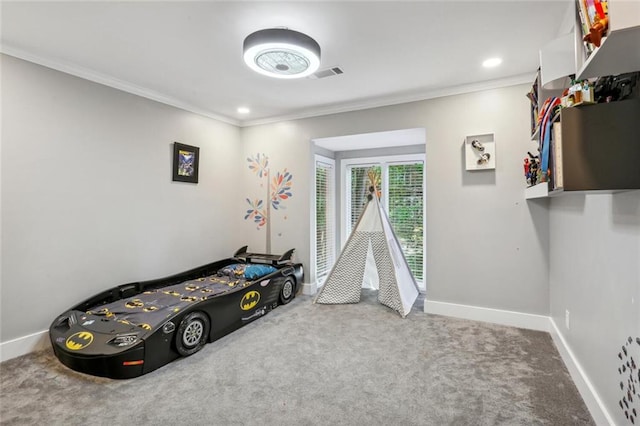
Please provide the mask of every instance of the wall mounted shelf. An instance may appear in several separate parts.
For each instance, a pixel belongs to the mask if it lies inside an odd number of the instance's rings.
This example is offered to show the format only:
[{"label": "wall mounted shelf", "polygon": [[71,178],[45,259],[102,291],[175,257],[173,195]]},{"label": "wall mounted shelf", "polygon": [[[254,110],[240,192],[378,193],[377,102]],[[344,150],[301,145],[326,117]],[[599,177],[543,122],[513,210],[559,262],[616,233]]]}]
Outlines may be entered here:
[{"label": "wall mounted shelf", "polygon": [[535,199],[552,197],[560,195],[563,193],[563,190],[561,189],[549,191],[549,182],[543,182],[530,187],[525,188],[525,199]]},{"label": "wall mounted shelf", "polygon": [[594,78],[611,75],[616,75],[640,70],[640,19],[640,1],[609,0],[608,5],[608,11],[610,26],[608,34],[602,41],[601,45],[592,52],[587,59],[581,41],[578,36],[576,42],[580,44],[576,50],[576,79]]},{"label": "wall mounted shelf", "polygon": [[551,166],[551,183],[545,182],[526,189],[525,199],[550,197],[568,193],[609,193],[640,189],[640,119],[640,99],[629,100],[561,109],[559,122],[553,124],[553,132]]}]

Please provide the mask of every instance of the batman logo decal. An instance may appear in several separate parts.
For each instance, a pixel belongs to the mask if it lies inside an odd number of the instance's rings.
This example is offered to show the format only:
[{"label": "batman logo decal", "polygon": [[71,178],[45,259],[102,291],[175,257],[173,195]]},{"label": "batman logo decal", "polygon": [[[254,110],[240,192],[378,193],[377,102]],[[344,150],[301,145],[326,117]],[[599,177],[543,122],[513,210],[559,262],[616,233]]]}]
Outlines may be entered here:
[{"label": "batman logo decal", "polygon": [[240,305],[241,309],[246,311],[251,309],[257,305],[260,299],[260,293],[256,291],[250,291],[245,293],[241,300]]},{"label": "batman logo decal", "polygon": [[78,332],[74,334],[67,338],[65,345],[67,349],[75,351],[80,350],[90,345],[93,341],[93,334],[89,332],[84,331],[82,332]]},{"label": "batman logo decal", "polygon": [[133,300],[126,302],[125,306],[128,308],[134,308],[141,307],[145,304],[139,299],[133,299]]}]

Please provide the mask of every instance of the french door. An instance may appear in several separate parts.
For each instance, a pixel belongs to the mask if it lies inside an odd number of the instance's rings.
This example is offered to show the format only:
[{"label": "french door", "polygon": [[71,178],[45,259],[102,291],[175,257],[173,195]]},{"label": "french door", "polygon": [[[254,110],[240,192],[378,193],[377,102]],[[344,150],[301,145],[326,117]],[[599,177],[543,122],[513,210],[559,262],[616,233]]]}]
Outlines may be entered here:
[{"label": "french door", "polygon": [[394,156],[343,160],[343,173],[345,183],[343,189],[343,223],[342,242],[346,241],[359,217],[366,202],[371,184],[368,171],[373,170],[377,176],[375,185],[378,189],[381,203],[387,214],[412,272],[421,287],[424,287],[425,232],[424,199],[424,155],[412,155],[408,156]]}]

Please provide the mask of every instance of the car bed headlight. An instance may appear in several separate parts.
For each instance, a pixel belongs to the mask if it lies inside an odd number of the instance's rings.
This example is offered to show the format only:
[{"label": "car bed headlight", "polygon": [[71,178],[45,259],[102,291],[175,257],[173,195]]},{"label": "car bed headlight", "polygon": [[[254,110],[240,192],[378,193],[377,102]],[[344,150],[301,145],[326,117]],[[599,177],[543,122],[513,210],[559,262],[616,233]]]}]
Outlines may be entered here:
[{"label": "car bed headlight", "polygon": [[117,336],[113,339],[108,342],[108,343],[119,347],[128,346],[132,345],[137,342],[138,338],[139,337],[135,334],[128,334],[124,335],[119,335]]}]

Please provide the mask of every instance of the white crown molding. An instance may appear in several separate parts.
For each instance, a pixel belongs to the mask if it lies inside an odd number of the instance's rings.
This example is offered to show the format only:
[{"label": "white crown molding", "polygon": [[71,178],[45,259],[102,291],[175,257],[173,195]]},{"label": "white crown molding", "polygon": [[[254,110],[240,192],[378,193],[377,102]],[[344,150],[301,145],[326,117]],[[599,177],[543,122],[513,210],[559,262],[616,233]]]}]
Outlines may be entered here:
[{"label": "white crown molding", "polygon": [[355,111],[420,101],[437,98],[500,88],[533,82],[535,72],[500,79],[424,91],[415,92],[408,94],[379,97],[317,108],[311,108],[292,114],[278,115],[266,118],[253,120],[237,120],[199,108],[175,98],[160,93],[77,65],[35,54],[4,43],[0,46],[1,53],[31,62],[91,81],[197,114],[213,119],[240,127],[249,127],[280,122]]},{"label": "white crown molding", "polygon": [[0,47],[1,53],[40,65],[110,87],[187,111],[219,121],[237,126],[241,126],[239,121],[228,117],[216,114],[147,88],[142,87],[77,65],[35,54],[26,51],[3,43]]},{"label": "white crown molding", "polygon": [[341,113],[395,105],[443,97],[513,86],[522,84],[531,83],[535,77],[535,72],[518,75],[506,78],[462,85],[454,86],[402,95],[394,95],[367,99],[356,102],[347,103],[318,108],[312,108],[298,113],[253,120],[242,120],[239,127],[248,127],[284,121],[294,120]]}]

